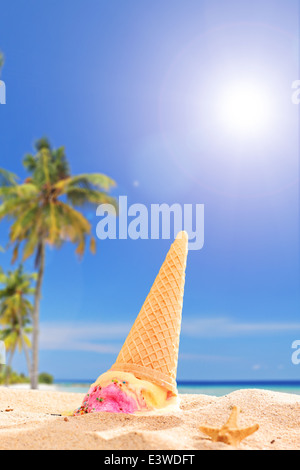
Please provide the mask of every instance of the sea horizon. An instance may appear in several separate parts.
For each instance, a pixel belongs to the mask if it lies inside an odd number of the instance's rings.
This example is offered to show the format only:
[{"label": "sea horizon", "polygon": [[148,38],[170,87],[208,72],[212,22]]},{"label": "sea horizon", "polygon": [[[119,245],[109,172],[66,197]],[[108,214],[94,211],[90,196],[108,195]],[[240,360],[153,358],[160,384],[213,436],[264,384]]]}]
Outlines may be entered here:
[{"label": "sea horizon", "polygon": [[[300,395],[300,381],[290,380],[227,380],[203,380],[199,381],[191,380],[179,380],[177,383],[179,393],[186,394],[200,394],[218,396],[223,396],[240,389],[252,388],[255,389],[262,389],[284,393],[291,393]],[[56,379],[53,384],[56,390],[69,392],[82,393],[87,393],[89,386],[95,381],[86,379],[79,380],[63,379]]]}]

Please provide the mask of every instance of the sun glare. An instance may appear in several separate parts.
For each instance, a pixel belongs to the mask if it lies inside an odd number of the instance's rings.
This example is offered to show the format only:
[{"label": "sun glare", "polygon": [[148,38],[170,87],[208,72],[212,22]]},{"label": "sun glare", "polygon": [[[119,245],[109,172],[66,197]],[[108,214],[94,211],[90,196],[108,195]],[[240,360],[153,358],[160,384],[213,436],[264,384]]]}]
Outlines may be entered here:
[{"label": "sun glare", "polygon": [[271,118],[271,103],[269,97],[268,91],[258,85],[250,83],[233,84],[221,93],[217,103],[222,124],[228,131],[241,136],[246,136],[260,133],[266,130]]}]

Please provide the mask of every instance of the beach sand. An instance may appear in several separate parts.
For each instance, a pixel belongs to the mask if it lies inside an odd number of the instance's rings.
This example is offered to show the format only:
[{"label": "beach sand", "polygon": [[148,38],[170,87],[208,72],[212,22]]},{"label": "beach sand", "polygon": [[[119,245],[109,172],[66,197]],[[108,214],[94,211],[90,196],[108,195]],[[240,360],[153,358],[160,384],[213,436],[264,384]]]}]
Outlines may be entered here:
[{"label": "beach sand", "polygon": [[254,449],[300,449],[300,396],[263,390],[239,390],[222,397],[216,397],[204,395],[180,395],[180,412],[163,415],[148,415],[138,416],[121,414],[99,413],[67,418],[55,415],[63,411],[77,408],[81,403],[83,395],[75,393],[67,393],[51,391],[35,391],[0,388],[0,450],[20,449],[71,449],[140,450],[219,450],[235,448],[222,443],[215,443],[199,431],[199,425],[220,426],[225,423],[234,405],[241,407],[240,426],[248,426],[258,422],[260,429],[241,443],[239,449],[249,450]]}]

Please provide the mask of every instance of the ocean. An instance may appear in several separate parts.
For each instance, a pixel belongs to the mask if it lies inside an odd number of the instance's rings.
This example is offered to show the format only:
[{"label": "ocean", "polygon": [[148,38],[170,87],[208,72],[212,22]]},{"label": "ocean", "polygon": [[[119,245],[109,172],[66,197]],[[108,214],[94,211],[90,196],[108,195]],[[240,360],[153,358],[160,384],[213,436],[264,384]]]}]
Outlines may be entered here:
[{"label": "ocean", "polygon": [[[203,382],[198,382],[178,381],[178,392],[184,394],[200,394],[216,396],[223,396],[240,389],[262,389],[286,393],[290,393],[300,395],[300,381],[266,381],[262,382],[248,381],[238,382],[240,381],[216,382],[211,381]],[[93,383],[93,380],[88,381],[84,380],[83,381],[57,380],[54,385],[56,390],[59,391],[81,393],[87,393],[90,384]]]}]

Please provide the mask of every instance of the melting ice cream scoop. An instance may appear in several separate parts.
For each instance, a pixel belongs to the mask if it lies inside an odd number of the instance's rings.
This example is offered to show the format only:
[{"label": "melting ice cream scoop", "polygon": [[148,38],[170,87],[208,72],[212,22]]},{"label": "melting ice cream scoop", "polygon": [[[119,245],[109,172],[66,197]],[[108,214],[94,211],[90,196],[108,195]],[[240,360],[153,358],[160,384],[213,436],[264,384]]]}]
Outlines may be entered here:
[{"label": "melting ice cream scoop", "polygon": [[90,388],[88,393],[85,397],[81,406],[74,413],[74,415],[97,412],[133,413],[158,409],[162,409],[166,407],[177,405],[177,397],[165,388],[144,380],[137,379],[132,373],[108,371],[99,377],[95,383]]}]

